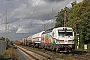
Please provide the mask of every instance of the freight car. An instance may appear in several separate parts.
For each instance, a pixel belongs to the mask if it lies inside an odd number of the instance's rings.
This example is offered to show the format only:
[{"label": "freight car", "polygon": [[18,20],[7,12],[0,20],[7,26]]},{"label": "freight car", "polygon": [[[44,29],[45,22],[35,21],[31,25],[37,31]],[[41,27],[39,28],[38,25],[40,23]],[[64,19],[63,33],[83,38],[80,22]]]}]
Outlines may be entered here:
[{"label": "freight car", "polygon": [[26,41],[27,39],[27,44],[28,46],[32,46],[33,41],[32,40],[32,36],[31,36],[27,37]]}]

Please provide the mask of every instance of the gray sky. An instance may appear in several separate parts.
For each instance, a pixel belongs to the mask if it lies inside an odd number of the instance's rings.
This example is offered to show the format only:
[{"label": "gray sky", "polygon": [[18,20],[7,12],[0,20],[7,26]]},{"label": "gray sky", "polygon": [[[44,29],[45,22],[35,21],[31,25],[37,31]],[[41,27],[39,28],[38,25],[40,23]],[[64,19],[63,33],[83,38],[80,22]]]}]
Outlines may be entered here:
[{"label": "gray sky", "polygon": [[[56,17],[53,16],[56,16],[59,11],[66,6],[70,7],[71,6],[70,3],[76,0],[0,0],[0,37],[4,36],[10,38],[12,40],[19,39],[23,39],[21,38],[29,36],[33,34],[41,31],[44,30],[44,24],[46,24],[46,29],[53,27],[54,27],[54,25]],[[7,30],[9,30],[9,33],[7,34],[5,34],[5,29],[6,17],[7,15]],[[77,2],[83,1],[81,0],[77,0]],[[6,12],[7,9],[7,14]]]}]

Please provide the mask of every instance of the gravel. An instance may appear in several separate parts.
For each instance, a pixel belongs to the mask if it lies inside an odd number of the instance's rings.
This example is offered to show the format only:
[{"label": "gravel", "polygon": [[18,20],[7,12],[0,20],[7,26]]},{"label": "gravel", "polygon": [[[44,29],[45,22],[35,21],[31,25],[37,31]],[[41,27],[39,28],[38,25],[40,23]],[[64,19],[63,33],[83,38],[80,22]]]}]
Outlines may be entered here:
[{"label": "gravel", "polygon": [[18,49],[16,49],[18,56],[18,60],[32,60],[28,57]]}]

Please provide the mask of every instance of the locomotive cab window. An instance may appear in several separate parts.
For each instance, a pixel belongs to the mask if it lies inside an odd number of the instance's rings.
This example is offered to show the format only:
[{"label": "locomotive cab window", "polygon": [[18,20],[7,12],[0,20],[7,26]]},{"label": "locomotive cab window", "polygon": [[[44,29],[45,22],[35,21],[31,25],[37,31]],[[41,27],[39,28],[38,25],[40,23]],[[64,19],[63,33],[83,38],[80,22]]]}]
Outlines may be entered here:
[{"label": "locomotive cab window", "polygon": [[70,31],[58,30],[58,36],[73,36],[73,32],[71,31]]}]

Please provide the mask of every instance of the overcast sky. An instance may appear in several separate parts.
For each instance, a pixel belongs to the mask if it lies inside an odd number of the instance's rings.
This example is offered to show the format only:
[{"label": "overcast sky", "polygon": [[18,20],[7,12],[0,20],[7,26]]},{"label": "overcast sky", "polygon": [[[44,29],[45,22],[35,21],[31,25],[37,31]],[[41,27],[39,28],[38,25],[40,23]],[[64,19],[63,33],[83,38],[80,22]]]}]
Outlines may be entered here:
[{"label": "overcast sky", "polygon": [[[33,34],[41,31],[44,30],[44,24],[46,24],[46,29],[48,29],[52,27],[54,27],[56,17],[55,17],[59,11],[65,7],[66,6],[70,7],[71,6],[70,3],[77,0],[75,0],[0,0],[0,37],[4,36],[10,38],[12,40],[19,39],[23,39],[21,38],[26,37]],[[83,0],[78,0],[76,1],[78,2],[82,1]],[[10,32],[7,34],[6,30]]]}]

